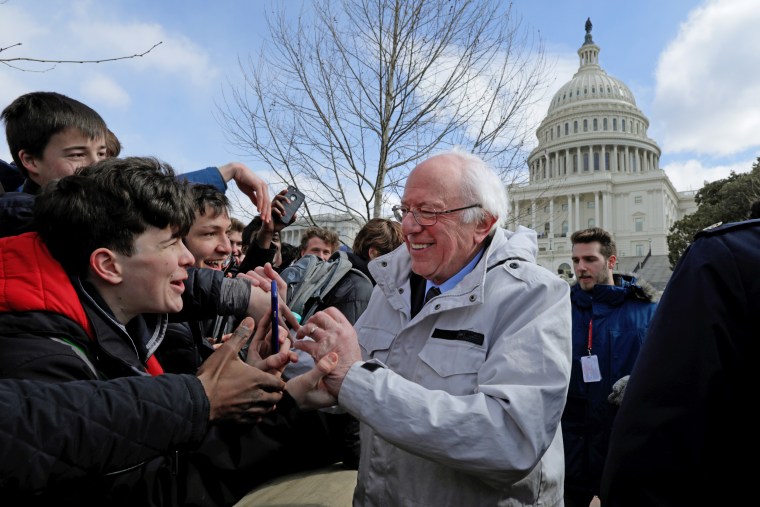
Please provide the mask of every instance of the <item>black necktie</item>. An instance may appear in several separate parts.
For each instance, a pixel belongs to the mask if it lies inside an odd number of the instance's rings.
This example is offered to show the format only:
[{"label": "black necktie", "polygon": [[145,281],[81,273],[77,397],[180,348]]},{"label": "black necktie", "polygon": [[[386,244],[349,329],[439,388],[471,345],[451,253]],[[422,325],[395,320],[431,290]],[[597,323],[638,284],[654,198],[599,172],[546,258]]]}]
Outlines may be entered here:
[{"label": "black necktie", "polygon": [[426,305],[428,301],[434,297],[440,295],[441,293],[440,289],[438,287],[432,286],[427,292],[425,296],[424,302]]}]

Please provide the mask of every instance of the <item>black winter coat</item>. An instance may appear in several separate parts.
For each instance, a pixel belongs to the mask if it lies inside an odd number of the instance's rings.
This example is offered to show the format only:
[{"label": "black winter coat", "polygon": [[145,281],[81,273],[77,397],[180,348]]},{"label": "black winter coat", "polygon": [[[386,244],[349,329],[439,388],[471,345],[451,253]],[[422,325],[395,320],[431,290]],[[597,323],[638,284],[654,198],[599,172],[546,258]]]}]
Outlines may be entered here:
[{"label": "black winter coat", "polygon": [[700,232],[677,265],[665,289],[637,362],[631,374],[612,432],[601,488],[601,502],[605,507],[750,505],[756,502],[756,469],[751,464],[757,427],[752,408],[757,397],[756,384],[760,306],[760,220],[750,220]]},{"label": "black winter coat", "polygon": [[[122,378],[111,381],[79,381],[56,384],[23,380],[0,379],[0,457],[0,495],[3,505],[28,505],[37,494],[40,504],[51,498],[72,496],[70,489],[82,488],[82,480],[91,476],[108,474],[176,450],[198,446],[206,432],[209,414],[209,404],[200,381],[192,375],[163,375],[157,378],[139,377]],[[112,431],[121,427],[125,431]]]}]

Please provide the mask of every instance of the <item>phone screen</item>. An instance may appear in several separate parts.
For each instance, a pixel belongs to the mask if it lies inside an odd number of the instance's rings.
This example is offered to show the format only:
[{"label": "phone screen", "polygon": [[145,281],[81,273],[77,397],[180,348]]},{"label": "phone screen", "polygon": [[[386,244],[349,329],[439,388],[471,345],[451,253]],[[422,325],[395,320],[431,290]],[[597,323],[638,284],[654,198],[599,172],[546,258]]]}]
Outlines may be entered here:
[{"label": "phone screen", "polygon": [[272,353],[274,354],[279,352],[279,301],[276,281],[275,283],[274,279],[271,283],[271,341]]}]

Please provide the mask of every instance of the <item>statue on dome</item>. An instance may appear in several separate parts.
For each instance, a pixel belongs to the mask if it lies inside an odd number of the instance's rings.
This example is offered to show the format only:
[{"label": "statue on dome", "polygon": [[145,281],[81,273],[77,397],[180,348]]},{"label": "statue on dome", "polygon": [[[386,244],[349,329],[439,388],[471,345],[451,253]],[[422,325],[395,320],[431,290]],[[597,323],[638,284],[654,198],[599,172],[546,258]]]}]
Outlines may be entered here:
[{"label": "statue on dome", "polygon": [[591,22],[590,18],[591,17],[587,18],[585,25],[585,30],[587,34],[590,34],[591,31],[593,26]]}]

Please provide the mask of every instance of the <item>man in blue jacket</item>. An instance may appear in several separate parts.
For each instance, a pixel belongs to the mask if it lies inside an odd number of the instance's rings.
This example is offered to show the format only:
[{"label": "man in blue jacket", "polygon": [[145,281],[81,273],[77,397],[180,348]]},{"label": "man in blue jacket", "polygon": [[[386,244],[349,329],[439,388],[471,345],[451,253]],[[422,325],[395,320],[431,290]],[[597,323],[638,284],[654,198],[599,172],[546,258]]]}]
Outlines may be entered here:
[{"label": "man in blue jacket", "polygon": [[562,426],[565,455],[565,507],[588,507],[594,496],[599,494],[600,482],[611,429],[619,404],[613,393],[613,386],[624,384],[634,365],[656,307],[650,286],[645,287],[632,276],[612,274],[617,260],[615,243],[608,232],[600,228],[592,228],[574,232],[571,237],[573,266],[577,281],[571,289],[572,317],[572,369],[567,401],[562,418]]}]

